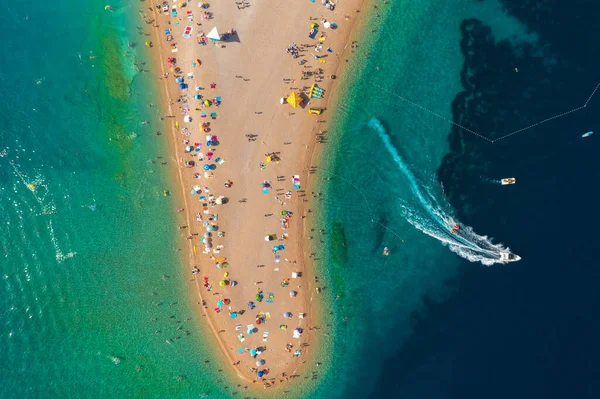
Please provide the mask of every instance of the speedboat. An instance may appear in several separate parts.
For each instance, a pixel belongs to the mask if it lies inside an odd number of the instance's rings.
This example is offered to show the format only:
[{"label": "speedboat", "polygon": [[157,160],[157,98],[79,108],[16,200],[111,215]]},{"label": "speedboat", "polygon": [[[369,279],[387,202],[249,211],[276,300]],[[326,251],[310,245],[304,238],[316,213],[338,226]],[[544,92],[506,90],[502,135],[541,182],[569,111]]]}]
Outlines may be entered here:
[{"label": "speedboat", "polygon": [[514,178],[505,178],[501,180],[501,184],[503,185],[507,185],[514,184],[516,183],[516,179]]},{"label": "speedboat", "polygon": [[591,132],[588,132],[582,135],[581,137],[584,138],[591,136],[593,133],[593,131],[589,131]]},{"label": "speedboat", "polygon": [[500,252],[499,255],[501,261],[506,262],[515,262],[520,260],[522,258],[521,257],[517,255],[510,252]]}]

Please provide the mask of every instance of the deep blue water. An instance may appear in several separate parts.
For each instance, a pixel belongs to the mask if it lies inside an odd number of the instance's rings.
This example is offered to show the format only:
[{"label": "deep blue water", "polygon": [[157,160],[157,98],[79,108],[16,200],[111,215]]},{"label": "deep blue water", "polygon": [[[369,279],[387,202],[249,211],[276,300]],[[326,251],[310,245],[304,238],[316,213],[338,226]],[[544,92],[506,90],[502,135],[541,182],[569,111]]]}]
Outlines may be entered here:
[{"label": "deep blue water", "polygon": [[[582,140],[581,133],[599,129],[600,96],[592,96],[586,108],[537,126],[492,144],[455,126],[447,135],[451,150],[444,158],[437,172],[450,202],[462,222],[493,237],[503,237],[524,260],[514,264],[484,268],[462,261],[458,274],[447,282],[453,293],[442,302],[423,295],[423,307],[412,314],[412,335],[386,357],[375,388],[367,397],[440,398],[533,398],[597,398],[600,394],[600,383],[596,374],[600,348],[598,340],[600,325],[595,315],[600,302],[597,286],[600,276],[597,259],[596,231],[600,218],[595,210],[598,179],[598,143],[594,136]],[[502,0],[503,7],[539,37],[537,45],[507,41],[496,42],[489,27],[475,19],[463,21],[461,46],[465,59],[462,74],[463,92],[458,94],[452,104],[453,121],[493,139],[585,104],[600,81],[597,68],[599,43],[588,38],[598,37],[600,8],[590,1],[522,1]],[[516,186],[504,187],[489,181],[512,176],[517,178]]]}]

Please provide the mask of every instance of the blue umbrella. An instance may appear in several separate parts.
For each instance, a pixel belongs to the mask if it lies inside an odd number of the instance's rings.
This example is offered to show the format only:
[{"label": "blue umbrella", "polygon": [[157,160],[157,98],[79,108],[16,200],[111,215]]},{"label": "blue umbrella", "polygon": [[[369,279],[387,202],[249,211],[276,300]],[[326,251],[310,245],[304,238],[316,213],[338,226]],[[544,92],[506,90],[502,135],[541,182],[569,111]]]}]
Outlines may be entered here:
[{"label": "blue umbrella", "polygon": [[176,80],[177,83],[181,83],[183,82],[183,78],[181,77],[177,77]]},{"label": "blue umbrella", "polygon": [[206,145],[208,146],[212,146],[212,144],[213,144],[211,140],[208,140]]},{"label": "blue umbrella", "polygon": [[211,164],[210,166],[210,170],[215,170],[216,169],[216,165],[215,164]]},{"label": "blue umbrella", "polygon": [[258,371],[257,375],[259,376],[257,377],[263,377],[264,373],[263,371]]},{"label": "blue umbrella", "polygon": [[205,164],[204,166],[204,170],[208,171],[209,169],[210,171],[210,166],[209,164]]},{"label": "blue umbrella", "polygon": [[230,317],[233,319],[237,318],[237,312],[230,312]]},{"label": "blue umbrella", "polygon": [[255,355],[256,357],[257,353],[256,349],[251,349],[250,351],[250,355],[254,357]]}]

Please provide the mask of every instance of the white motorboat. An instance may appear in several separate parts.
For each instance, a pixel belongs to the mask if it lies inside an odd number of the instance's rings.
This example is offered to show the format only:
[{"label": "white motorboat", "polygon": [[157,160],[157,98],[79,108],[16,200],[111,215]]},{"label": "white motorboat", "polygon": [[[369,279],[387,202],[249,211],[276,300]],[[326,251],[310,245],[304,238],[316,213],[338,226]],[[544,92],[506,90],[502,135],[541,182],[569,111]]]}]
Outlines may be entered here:
[{"label": "white motorboat", "polygon": [[501,261],[506,262],[515,262],[521,260],[521,257],[517,255],[510,252],[501,252],[499,253],[500,259]]},{"label": "white motorboat", "polygon": [[514,178],[505,178],[501,180],[501,184],[503,185],[507,185],[514,184],[516,183],[516,179]]}]

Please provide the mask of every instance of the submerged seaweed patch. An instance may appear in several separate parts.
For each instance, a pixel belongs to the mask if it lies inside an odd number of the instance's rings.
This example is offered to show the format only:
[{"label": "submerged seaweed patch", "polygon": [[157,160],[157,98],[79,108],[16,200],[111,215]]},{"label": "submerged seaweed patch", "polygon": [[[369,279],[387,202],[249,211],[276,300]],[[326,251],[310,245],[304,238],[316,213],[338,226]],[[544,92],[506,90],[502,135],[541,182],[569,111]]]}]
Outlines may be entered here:
[{"label": "submerged seaweed patch", "polygon": [[332,226],[331,243],[332,270],[333,284],[333,288],[337,296],[344,297],[344,275],[343,270],[348,263],[348,257],[345,234],[343,226],[341,222],[334,222]]}]

